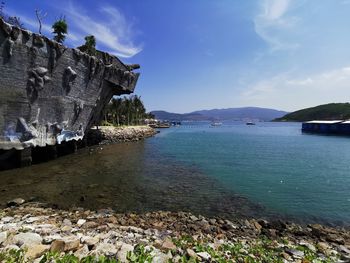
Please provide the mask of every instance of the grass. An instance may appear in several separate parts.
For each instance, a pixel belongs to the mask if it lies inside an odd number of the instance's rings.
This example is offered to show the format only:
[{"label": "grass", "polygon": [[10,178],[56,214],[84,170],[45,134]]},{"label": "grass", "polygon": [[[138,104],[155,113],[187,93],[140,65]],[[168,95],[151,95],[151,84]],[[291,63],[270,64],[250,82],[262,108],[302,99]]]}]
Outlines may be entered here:
[{"label": "grass", "polygon": [[[178,255],[179,262],[186,263],[196,263],[201,261],[200,256],[189,256],[186,251],[189,247],[196,253],[205,252],[210,255],[210,262],[225,263],[231,263],[235,262],[242,263],[267,263],[271,262],[278,263],[283,263],[284,261],[282,254],[285,253],[283,248],[284,240],[280,240],[280,242],[273,241],[266,238],[262,238],[251,241],[233,243],[229,241],[222,244],[217,244],[214,246],[205,240],[195,240],[190,236],[185,236],[172,240],[177,247],[176,250],[171,251],[173,255]],[[90,256],[80,259],[72,254],[65,254],[65,255],[49,252],[42,257],[40,263],[120,263],[121,261],[115,258],[102,256],[98,257]],[[133,252],[127,252],[127,261],[133,263],[151,263],[154,257],[152,248],[149,248],[142,245],[137,245]],[[288,245],[288,247],[300,251],[304,253],[304,257],[301,259],[303,263],[328,263],[337,262],[337,258],[319,258],[317,253],[304,246],[296,246]],[[25,250],[10,250],[5,252],[0,252],[0,262],[7,263],[30,263],[31,261],[25,258]],[[176,262],[172,259],[169,259],[168,263]]]}]

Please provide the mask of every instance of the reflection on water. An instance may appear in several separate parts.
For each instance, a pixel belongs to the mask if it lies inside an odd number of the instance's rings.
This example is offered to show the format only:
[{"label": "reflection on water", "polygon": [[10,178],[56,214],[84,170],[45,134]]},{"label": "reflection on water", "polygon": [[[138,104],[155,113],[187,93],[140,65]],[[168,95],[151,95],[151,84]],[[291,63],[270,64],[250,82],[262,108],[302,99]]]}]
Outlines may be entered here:
[{"label": "reflection on water", "polygon": [[53,161],[25,168],[0,172],[0,202],[4,204],[14,198],[21,197],[27,200],[32,198],[63,208],[67,208],[75,206],[91,209],[97,209],[110,207],[120,212],[134,211],[139,212],[157,210],[188,211],[209,216],[221,215],[227,217],[261,215],[263,210],[260,206],[251,203],[246,199],[225,190],[214,180],[204,175],[194,167],[187,167],[178,164],[165,156],[161,156],[152,143],[143,142],[119,144],[82,149],[76,154],[65,156]]}]

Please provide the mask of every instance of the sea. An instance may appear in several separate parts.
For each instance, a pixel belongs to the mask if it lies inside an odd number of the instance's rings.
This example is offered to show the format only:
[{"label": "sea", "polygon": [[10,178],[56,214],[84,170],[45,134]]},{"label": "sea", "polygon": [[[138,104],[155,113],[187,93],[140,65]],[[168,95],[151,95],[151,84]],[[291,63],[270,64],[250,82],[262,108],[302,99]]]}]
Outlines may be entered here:
[{"label": "sea", "polygon": [[256,125],[247,125],[243,122],[235,121],[212,127],[209,122],[184,122],[181,126],[162,129],[156,136],[137,142],[102,145],[81,149],[75,154],[67,155],[51,161],[24,168],[0,172],[0,204],[5,205],[7,201],[17,197],[45,203],[60,208],[81,207],[94,210],[110,208],[122,213],[131,212],[141,213],[160,210],[173,211],[186,211],[206,216],[232,219],[250,217],[272,219],[279,218],[300,223],[319,223],[331,225],[350,225],[350,137],[309,134],[302,133],[300,123],[257,122]]}]

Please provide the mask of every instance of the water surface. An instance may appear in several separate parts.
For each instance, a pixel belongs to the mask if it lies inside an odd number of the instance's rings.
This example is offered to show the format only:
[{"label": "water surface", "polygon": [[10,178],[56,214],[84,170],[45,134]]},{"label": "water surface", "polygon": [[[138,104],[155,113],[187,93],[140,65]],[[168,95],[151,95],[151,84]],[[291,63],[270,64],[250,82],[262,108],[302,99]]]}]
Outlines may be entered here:
[{"label": "water surface", "polygon": [[38,200],[59,206],[64,208],[78,206],[94,209],[110,207],[121,212],[134,211],[138,212],[158,210],[187,211],[210,216],[217,215],[232,218],[238,216],[279,217],[287,217],[297,220],[337,224],[350,224],[350,137],[309,135],[301,134],[299,123],[258,123],[254,126],[248,126],[243,123],[233,122],[212,129],[208,123],[186,123],[181,127],[164,129],[156,136],[141,142],[110,145],[81,150],[76,154],[62,157],[56,160],[21,169],[0,172],[0,202],[4,203],[11,198],[20,197],[27,199],[33,197]]}]

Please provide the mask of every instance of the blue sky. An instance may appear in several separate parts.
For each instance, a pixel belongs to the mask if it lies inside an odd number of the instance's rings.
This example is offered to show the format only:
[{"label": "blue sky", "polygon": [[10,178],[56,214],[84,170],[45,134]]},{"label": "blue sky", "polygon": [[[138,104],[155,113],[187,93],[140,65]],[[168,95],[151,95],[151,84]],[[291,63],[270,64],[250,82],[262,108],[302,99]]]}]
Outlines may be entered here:
[{"label": "blue sky", "polygon": [[124,1],[120,0],[84,1],[67,0],[53,1],[25,0],[27,1],[7,0],[5,10],[8,14],[20,16],[26,28],[38,32],[38,26],[35,16],[35,8],[47,14],[44,20],[43,34],[51,36],[51,26],[55,19],[65,15],[69,25],[69,34],[65,44],[74,48],[84,43],[84,36],[91,34],[96,35],[98,48],[118,55],[125,63],[141,63],[141,75],[135,93],[141,96],[148,110],[164,110],[182,113],[202,109],[254,106],[273,108],[290,111],[331,102],[348,102],[350,97],[350,0],[246,0],[142,0]]}]

